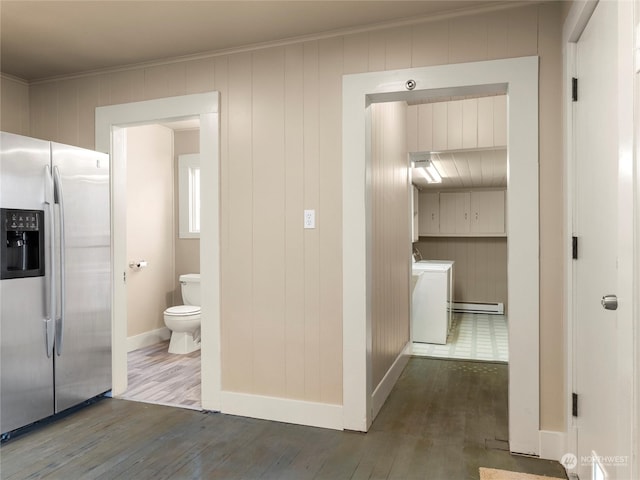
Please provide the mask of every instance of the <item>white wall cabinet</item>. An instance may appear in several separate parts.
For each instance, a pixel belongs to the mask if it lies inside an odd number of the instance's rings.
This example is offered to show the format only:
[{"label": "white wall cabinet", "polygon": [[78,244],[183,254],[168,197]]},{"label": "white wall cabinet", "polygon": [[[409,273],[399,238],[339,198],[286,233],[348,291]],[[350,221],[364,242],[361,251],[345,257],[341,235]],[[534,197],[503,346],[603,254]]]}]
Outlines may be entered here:
[{"label": "white wall cabinet", "polygon": [[470,223],[470,231],[474,233],[491,234],[501,234],[505,232],[505,199],[504,191],[472,191],[470,194],[471,216]]},{"label": "white wall cabinet", "polygon": [[439,233],[440,211],[439,200],[439,196],[438,192],[432,193],[423,192],[419,194],[419,235],[426,236]]},{"label": "white wall cabinet", "polygon": [[409,106],[407,110],[407,139],[409,152],[422,151],[440,151],[505,147],[507,143],[507,102],[506,95],[495,96]]},{"label": "white wall cabinet", "polygon": [[505,191],[480,191],[452,192],[419,192],[419,236],[506,236],[505,219]]},{"label": "white wall cabinet", "polygon": [[470,192],[462,192],[444,193],[440,193],[440,233],[464,234],[470,232]]}]

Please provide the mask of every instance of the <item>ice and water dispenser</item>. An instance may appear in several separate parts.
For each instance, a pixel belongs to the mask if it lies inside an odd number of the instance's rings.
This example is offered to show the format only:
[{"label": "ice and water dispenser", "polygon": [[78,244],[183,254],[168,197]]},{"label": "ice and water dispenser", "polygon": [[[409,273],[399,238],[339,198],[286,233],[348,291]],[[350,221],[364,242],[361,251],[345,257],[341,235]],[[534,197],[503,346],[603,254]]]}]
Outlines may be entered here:
[{"label": "ice and water dispenser", "polygon": [[41,276],[45,275],[44,242],[44,212],[40,210],[29,210],[7,209],[1,208],[0,213],[0,279],[6,279]]}]

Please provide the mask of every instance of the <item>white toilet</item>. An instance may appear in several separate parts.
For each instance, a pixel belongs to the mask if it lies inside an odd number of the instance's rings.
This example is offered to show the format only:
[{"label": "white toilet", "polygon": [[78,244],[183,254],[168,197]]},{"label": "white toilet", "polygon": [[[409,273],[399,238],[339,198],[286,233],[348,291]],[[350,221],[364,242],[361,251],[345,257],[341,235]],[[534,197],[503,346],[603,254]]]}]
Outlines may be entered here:
[{"label": "white toilet", "polygon": [[166,326],[172,331],[168,353],[177,354],[187,354],[200,349],[200,325],[201,318],[200,295],[200,274],[184,274],[179,277],[181,288],[181,292],[184,305],[173,306],[164,311],[164,321]]}]

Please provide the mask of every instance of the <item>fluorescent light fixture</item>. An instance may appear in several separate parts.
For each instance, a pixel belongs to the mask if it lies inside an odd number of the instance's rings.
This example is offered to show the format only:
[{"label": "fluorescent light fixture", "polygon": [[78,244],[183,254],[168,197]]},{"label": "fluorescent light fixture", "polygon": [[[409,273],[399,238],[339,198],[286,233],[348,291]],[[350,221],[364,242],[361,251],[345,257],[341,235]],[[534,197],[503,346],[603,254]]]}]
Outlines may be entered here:
[{"label": "fluorescent light fixture", "polygon": [[435,153],[429,152],[412,152],[408,155],[410,156],[411,166],[417,170],[426,180],[429,183],[442,183],[442,177],[434,165],[432,159]]},{"label": "fluorescent light fixture", "polygon": [[436,168],[432,161],[430,161],[428,165],[425,169],[434,181],[431,183],[442,183],[442,178]]},{"label": "fluorescent light fixture", "polygon": [[426,179],[428,183],[442,183],[442,178],[437,170],[433,164],[431,162],[425,167],[417,167],[418,172]]},{"label": "fluorescent light fixture", "polygon": [[422,167],[418,167],[417,170],[426,180],[429,183],[434,183],[432,178],[426,168]]}]

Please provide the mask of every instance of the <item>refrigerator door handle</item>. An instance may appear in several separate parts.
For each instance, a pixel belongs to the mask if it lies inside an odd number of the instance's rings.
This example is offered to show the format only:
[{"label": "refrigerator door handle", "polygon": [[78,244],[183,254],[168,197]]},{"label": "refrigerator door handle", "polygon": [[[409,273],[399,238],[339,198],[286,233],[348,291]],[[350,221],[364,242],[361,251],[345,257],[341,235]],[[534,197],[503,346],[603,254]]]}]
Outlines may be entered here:
[{"label": "refrigerator door handle", "polygon": [[53,181],[50,166],[45,166],[45,205],[47,206],[48,222],[49,251],[47,255],[49,261],[47,266],[48,270],[49,281],[47,284],[47,304],[45,324],[46,348],[47,357],[51,357],[53,353],[55,334],[56,296],[55,265],[55,228],[54,211],[53,207],[54,201]]},{"label": "refrigerator door handle", "polygon": [[54,187],[56,203],[59,204],[60,246],[59,244],[60,254],[60,317],[56,319],[55,324],[56,334],[55,339],[56,353],[59,357],[62,352],[64,333],[65,305],[65,246],[65,232],[64,209],[64,205],[62,185],[59,169],[56,165],[53,170],[54,174]]}]

